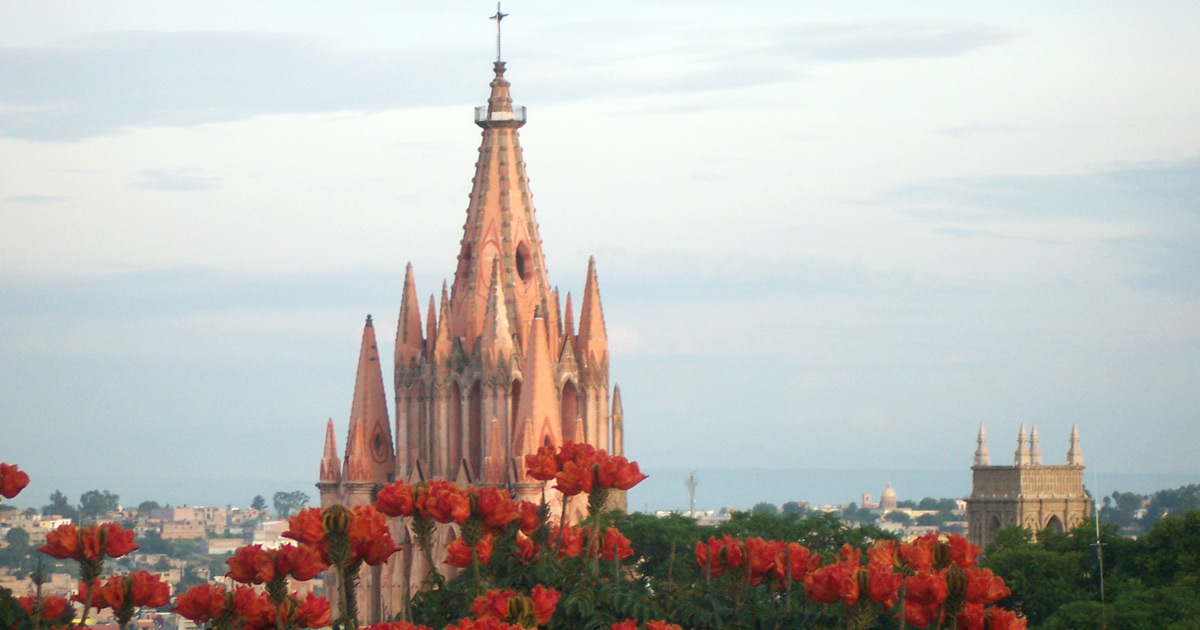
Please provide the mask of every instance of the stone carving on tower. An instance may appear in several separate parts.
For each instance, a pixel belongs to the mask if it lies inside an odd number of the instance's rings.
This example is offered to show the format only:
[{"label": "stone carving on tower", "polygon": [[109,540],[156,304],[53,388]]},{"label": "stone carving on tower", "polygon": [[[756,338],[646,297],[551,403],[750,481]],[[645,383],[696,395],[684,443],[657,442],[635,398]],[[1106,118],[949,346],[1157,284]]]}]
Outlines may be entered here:
[{"label": "stone carving on tower", "polygon": [[[384,484],[400,478],[413,483],[442,478],[461,483],[502,485],[513,492],[514,498],[540,501],[545,485],[525,477],[524,456],[547,444],[557,446],[565,440],[584,442],[619,455],[623,450],[623,415],[618,387],[609,391],[609,353],[595,259],[589,259],[577,319],[568,293],[562,307],[557,289],[550,284],[518,134],[526,119],[525,107],[513,106],[503,60],[496,60],[488,105],[476,109],[475,121],[483,132],[453,279],[442,286],[439,299],[430,296],[423,326],[412,265],[406,266],[394,348],[395,436],[389,424],[373,325],[369,316],[365,327],[344,458],[338,466],[332,421],[328,426],[320,482],[321,506],[367,504]],[[368,624],[395,616],[429,571],[421,554],[411,549],[411,532],[393,522],[393,538],[409,547],[373,573],[363,573],[358,606]],[[453,570],[441,564],[445,546],[457,533],[446,525],[435,537],[435,567],[447,575]],[[586,511],[586,496],[578,506],[569,505],[568,519]],[[613,492],[610,504],[625,508],[624,492]],[[559,500],[552,489],[546,497],[552,503]]]},{"label": "stone carving on tower", "polygon": [[1077,526],[1091,514],[1093,503],[1083,484],[1083,461],[1077,426],[1072,427],[1066,465],[1043,465],[1036,425],[1027,436],[1023,423],[1018,434],[1018,443],[1013,466],[992,466],[986,443],[987,438],[984,427],[980,425],[972,473],[972,493],[967,500],[968,520],[968,540],[982,548],[994,541],[996,532],[1000,527],[1021,526],[1036,532],[1048,528],[1061,532]]}]

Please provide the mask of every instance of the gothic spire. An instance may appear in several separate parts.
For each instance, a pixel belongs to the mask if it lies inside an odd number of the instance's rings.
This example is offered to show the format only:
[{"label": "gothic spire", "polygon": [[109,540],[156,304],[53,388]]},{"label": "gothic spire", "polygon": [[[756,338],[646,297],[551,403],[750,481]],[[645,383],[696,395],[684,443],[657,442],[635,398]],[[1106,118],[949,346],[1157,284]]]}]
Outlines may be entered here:
[{"label": "gothic spire", "polygon": [[481,350],[486,358],[491,361],[500,362],[512,355],[513,345],[509,318],[500,282],[499,259],[493,259],[489,295],[481,344]]},{"label": "gothic spire", "polygon": [[977,449],[975,453],[974,466],[990,466],[990,455],[987,448],[986,441],[986,433],[983,425],[981,422],[977,436]]},{"label": "gothic spire", "polygon": [[323,456],[321,461],[319,481],[323,483],[338,483],[341,479],[341,472],[340,463],[337,455],[333,421],[331,417],[327,422]]},{"label": "gothic spire", "polygon": [[1027,445],[1027,436],[1024,423],[1021,423],[1017,440],[1018,446],[1014,456],[1014,466],[1030,465],[1030,454]]},{"label": "gothic spire", "polygon": [[1029,439],[1030,461],[1033,465],[1042,465],[1042,454],[1040,450],[1038,434],[1036,424],[1032,425]]},{"label": "gothic spire", "polygon": [[394,473],[395,463],[392,439],[381,369],[372,318],[368,315],[364,327],[350,417],[350,427],[346,451],[345,480],[353,482],[381,482],[386,480],[389,473]]},{"label": "gothic spire", "polygon": [[420,315],[418,311],[418,302],[412,264],[407,264],[396,335],[395,354],[395,364],[407,366],[415,360],[419,360],[424,344],[422,337]]},{"label": "gothic spire", "polygon": [[1080,443],[1077,425],[1073,423],[1072,430],[1070,436],[1070,444],[1067,456],[1067,465],[1072,466],[1083,466],[1084,463],[1082,451],[1080,447]]},{"label": "gothic spire", "polygon": [[623,455],[623,409],[620,391],[619,384],[615,384],[613,390],[611,409],[612,413],[612,437],[611,450],[613,455]]},{"label": "gothic spire", "polygon": [[590,257],[582,302],[580,309],[578,337],[578,349],[585,369],[593,370],[606,365],[608,352],[605,326],[599,291],[594,257]]},{"label": "gothic spire", "polygon": [[521,456],[532,453],[545,444],[562,445],[561,411],[557,403],[557,389],[554,378],[552,358],[549,351],[545,323],[539,311],[533,316],[528,333],[527,349],[521,369],[522,381],[516,416],[514,424],[519,430],[512,443],[513,456],[524,469]]}]

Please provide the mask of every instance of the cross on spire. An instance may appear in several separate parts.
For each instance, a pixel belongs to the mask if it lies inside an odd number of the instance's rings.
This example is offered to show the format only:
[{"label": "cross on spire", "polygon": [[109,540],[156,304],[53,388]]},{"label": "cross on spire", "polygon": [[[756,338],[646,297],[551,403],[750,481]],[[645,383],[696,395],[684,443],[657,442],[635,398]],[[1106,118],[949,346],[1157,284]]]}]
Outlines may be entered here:
[{"label": "cross on spire", "polygon": [[501,4],[498,0],[496,13],[488,18],[496,21],[497,30],[496,45],[496,61],[501,62],[501,21],[509,14],[501,13]]}]

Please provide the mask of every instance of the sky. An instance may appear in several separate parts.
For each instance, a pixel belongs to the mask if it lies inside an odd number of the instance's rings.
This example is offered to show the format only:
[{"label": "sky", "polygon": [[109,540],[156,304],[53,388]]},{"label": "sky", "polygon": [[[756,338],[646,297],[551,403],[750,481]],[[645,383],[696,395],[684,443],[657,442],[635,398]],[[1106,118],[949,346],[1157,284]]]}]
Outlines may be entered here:
[{"label": "sky", "polygon": [[[648,0],[588,3],[512,0],[504,5],[503,51],[515,101],[529,108],[521,135],[551,282],[579,298],[589,256],[596,256],[611,351],[610,380],[622,386],[628,455],[649,471],[728,468],[944,470],[967,479],[981,423],[995,464],[1010,461],[1019,424],[1037,424],[1046,463],[1064,463],[1071,425],[1078,423],[1088,475],[1165,474],[1200,482],[1200,118],[1200,12],[1194,2],[723,2]],[[112,488],[127,500],[189,501],[182,490],[200,479],[230,490],[229,502],[316,481],[326,418],[334,418],[343,440],[364,317],[372,313],[385,352],[393,340],[405,265],[412,262],[422,301],[453,274],[479,141],[472,108],[486,102],[496,41],[490,2],[0,2],[0,448],[0,460],[18,463],[34,477],[26,502],[40,505],[51,492]]]}]

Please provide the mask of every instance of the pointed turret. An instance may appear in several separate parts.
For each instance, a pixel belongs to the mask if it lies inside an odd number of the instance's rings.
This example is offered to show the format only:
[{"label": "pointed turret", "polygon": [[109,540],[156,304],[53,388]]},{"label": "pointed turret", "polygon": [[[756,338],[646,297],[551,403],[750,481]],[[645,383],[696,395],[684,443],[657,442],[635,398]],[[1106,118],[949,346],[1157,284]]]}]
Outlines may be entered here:
[{"label": "pointed turret", "polygon": [[977,436],[977,449],[975,453],[974,466],[990,466],[990,455],[987,448],[986,441],[987,438],[983,424],[981,422]]},{"label": "pointed turret", "polygon": [[600,369],[607,365],[607,357],[608,353],[606,332],[601,303],[594,257],[590,257],[582,302],[580,309],[578,337],[578,350],[585,370],[590,371]]},{"label": "pointed turret", "polygon": [[338,483],[341,479],[341,469],[336,449],[333,420],[330,418],[327,424],[324,447],[324,451],[320,467],[320,474],[319,481],[323,483]]},{"label": "pointed turret", "polygon": [[520,470],[524,470],[523,455],[535,453],[539,447],[547,444],[558,445],[562,444],[560,409],[557,403],[557,392],[544,321],[540,313],[536,313],[530,324],[527,349],[522,366],[522,384],[517,408],[516,425],[520,430],[512,441],[513,457],[517,462]]},{"label": "pointed turret", "polygon": [[508,313],[500,281],[499,260],[493,260],[489,297],[481,343],[481,349],[485,363],[498,363],[506,360],[512,355],[513,343]]},{"label": "pointed turret", "polygon": [[572,299],[571,293],[569,291],[566,297],[563,316],[563,334],[564,338],[569,339],[575,337],[575,329]]},{"label": "pointed turret", "polygon": [[371,318],[368,314],[364,328],[352,404],[344,470],[344,480],[352,482],[383,482],[396,470],[390,425],[375,334]]},{"label": "pointed turret", "polygon": [[395,364],[399,366],[408,366],[415,361],[419,360],[424,346],[424,340],[422,336],[419,310],[412,263],[407,264],[396,335],[395,352]]},{"label": "pointed turret", "polygon": [[434,355],[439,365],[444,365],[452,350],[453,337],[451,329],[450,304],[447,285],[443,282],[441,302],[437,326],[436,339],[434,346]]},{"label": "pointed turret", "polygon": [[489,297],[486,284],[494,260],[500,260],[501,287],[515,330],[525,334],[536,307],[551,303],[543,253],[517,131],[525,122],[525,108],[513,106],[505,74],[505,63],[497,61],[493,68],[495,73],[487,106],[476,109],[476,122],[482,129],[482,138],[452,290],[453,334],[472,344],[484,328],[484,317]]},{"label": "pointed turret", "polygon": [[1072,466],[1084,466],[1084,461],[1082,451],[1080,447],[1080,442],[1077,424],[1073,424],[1070,436],[1070,444],[1067,456],[1067,465]]},{"label": "pointed turret", "polygon": [[1021,423],[1017,440],[1018,446],[1014,456],[1014,465],[1019,466],[1030,465],[1030,454],[1027,445],[1027,436],[1024,423]]},{"label": "pointed turret", "polygon": [[1036,424],[1031,426],[1031,430],[1029,438],[1030,462],[1033,465],[1042,465],[1042,455],[1040,450],[1038,434]]},{"label": "pointed turret", "polygon": [[436,342],[437,334],[437,313],[434,295],[430,293],[426,316],[426,337],[425,341],[426,357],[433,357]]},{"label": "pointed turret", "polygon": [[484,459],[483,482],[490,484],[499,484],[505,482],[505,450],[502,440],[500,421],[493,417],[489,428],[487,453]]},{"label": "pointed turret", "polygon": [[612,413],[612,436],[611,451],[613,455],[623,455],[623,409],[619,385],[614,385],[611,407]]}]

